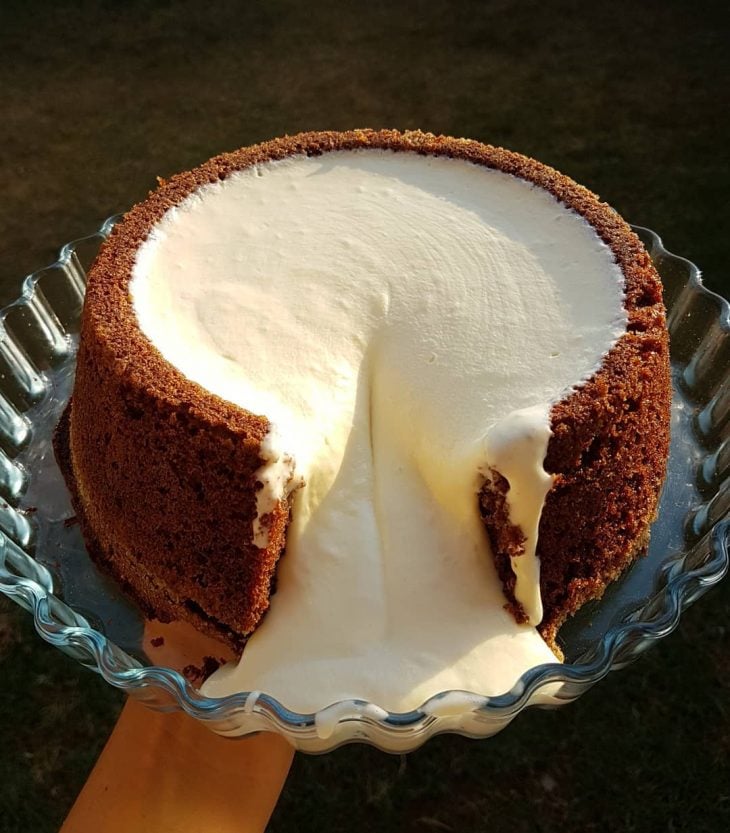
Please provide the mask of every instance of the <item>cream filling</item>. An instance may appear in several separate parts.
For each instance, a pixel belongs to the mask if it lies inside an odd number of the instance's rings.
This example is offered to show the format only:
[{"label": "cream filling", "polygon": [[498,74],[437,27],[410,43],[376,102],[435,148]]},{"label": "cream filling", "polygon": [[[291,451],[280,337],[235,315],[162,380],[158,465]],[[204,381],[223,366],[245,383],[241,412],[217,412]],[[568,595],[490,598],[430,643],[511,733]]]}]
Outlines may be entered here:
[{"label": "cream filling", "polygon": [[531,624],[536,625],[542,621],[543,609],[540,588],[540,566],[537,554],[538,528],[545,499],[553,483],[553,477],[544,470],[543,465],[551,432],[549,418],[550,404],[539,404],[513,412],[490,428],[486,435],[483,448],[485,467],[485,479],[489,479],[491,470],[499,472],[509,483],[506,499],[511,524],[520,528],[525,539],[523,554],[511,558],[510,562],[515,578],[514,594]]},{"label": "cream filling", "polygon": [[[265,514],[291,485],[291,460],[306,485],[296,493],[287,545],[270,611],[245,648],[240,664],[223,667],[203,685],[212,697],[247,690],[265,691],[292,709],[309,712],[346,698],[364,699],[391,710],[408,710],[445,689],[502,694],[529,668],[555,659],[534,628],[540,621],[539,562],[535,554],[540,513],[552,479],[543,471],[551,405],[591,375],[625,328],[622,273],[590,225],[545,192],[514,177],[460,160],[368,150],[292,158],[255,167],[203,188],[165,216],[139,251],[130,290],[141,328],[171,364],[215,394],[270,419],[274,429],[263,450],[255,541],[266,544]],[[518,594],[532,625],[517,625],[507,612],[478,510],[477,493],[490,467],[507,477],[510,518],[525,534],[525,554],[514,560]]]}]

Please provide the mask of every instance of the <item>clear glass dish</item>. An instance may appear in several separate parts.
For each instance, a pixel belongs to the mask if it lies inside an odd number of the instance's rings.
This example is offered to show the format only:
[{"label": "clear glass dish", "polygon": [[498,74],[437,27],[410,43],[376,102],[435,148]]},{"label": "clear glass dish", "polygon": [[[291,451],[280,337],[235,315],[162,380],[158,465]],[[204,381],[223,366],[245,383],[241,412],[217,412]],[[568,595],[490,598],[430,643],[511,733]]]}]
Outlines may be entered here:
[{"label": "clear glass dish", "polygon": [[112,685],[160,710],[181,709],[222,735],[239,736],[263,730],[281,733],[298,750],[322,753],[350,741],[365,741],[392,753],[413,750],[435,734],[448,731],[481,738],[496,734],[528,705],[556,706],[573,700],[610,672],[622,667],[676,627],[682,611],[722,578],[727,570],[730,533],[730,309],[726,301],[703,287],[696,266],[666,251],[656,233],[636,227],[662,276],[669,315],[674,387],[669,471],[648,553],[608,590],[601,602],[589,604],[561,630],[560,639],[567,662],[542,665],[527,672],[508,693],[489,698],[463,692],[444,692],[408,714],[391,714],[363,701],[345,701],[315,714],[296,714],[263,692],[246,692],[220,699],[205,698],[178,670],[153,664],[141,612],[89,560],[52,452],[51,435],[71,391],[86,269],[117,218],[110,218],[95,234],[64,246],[56,263],[25,278],[21,297],[1,312],[0,351],[0,590],[30,612],[41,637],[103,676]]}]

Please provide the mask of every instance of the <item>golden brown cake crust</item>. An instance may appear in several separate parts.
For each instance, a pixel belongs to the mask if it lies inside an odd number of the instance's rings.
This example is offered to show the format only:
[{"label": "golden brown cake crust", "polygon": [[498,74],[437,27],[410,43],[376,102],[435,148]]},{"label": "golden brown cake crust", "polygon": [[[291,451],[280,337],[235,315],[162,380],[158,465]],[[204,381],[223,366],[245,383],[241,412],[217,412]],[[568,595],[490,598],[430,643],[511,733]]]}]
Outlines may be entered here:
[{"label": "golden brown cake crust", "polygon": [[[180,617],[234,642],[252,631],[268,606],[270,584],[285,541],[289,507],[281,504],[272,515],[268,548],[259,550],[252,542],[257,469],[261,466],[260,445],[270,426],[266,417],[249,413],[202,389],[169,364],[139,329],[128,290],[137,251],[161,216],[198,188],[253,165],[294,155],[366,148],[443,155],[495,168],[534,183],[586,218],[613,253],[625,277],[628,327],[594,377],[553,408],[546,469],[557,476],[542,516],[538,543],[546,617],[541,630],[551,644],[562,620],[605,586],[628,562],[654,514],[667,456],[670,391],[667,335],[659,280],[644,248],[625,222],[595,195],[554,170],[519,154],[473,141],[415,132],[357,130],[348,132],[316,132],[278,139],[218,156],[198,168],[172,177],[124,216],[90,270],[70,423],[68,469],[82,530],[98,555],[148,609],[165,618]],[[480,502],[501,577],[510,594],[509,556],[519,539],[504,521],[499,490],[484,489]]]}]

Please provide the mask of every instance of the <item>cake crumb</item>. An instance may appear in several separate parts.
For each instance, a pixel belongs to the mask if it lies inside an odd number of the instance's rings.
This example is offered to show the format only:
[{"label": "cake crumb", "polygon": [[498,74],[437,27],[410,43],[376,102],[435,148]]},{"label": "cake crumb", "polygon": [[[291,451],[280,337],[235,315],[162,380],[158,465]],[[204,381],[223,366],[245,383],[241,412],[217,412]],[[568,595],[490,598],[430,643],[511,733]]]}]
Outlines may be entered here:
[{"label": "cake crumb", "polygon": [[186,679],[192,684],[204,681],[220,667],[224,662],[223,658],[217,659],[212,656],[205,656],[202,660],[202,665],[198,666],[194,664],[190,664],[184,667],[182,672]]}]

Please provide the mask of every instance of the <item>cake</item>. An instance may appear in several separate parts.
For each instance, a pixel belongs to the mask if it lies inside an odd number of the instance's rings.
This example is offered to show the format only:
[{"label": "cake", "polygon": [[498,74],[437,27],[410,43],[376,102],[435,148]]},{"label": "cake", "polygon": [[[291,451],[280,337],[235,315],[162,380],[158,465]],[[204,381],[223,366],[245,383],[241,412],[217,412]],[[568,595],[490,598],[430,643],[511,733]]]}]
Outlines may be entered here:
[{"label": "cake", "polygon": [[73,397],[57,436],[57,451],[90,554],[155,618],[182,619],[244,651],[240,664],[220,669],[203,687],[208,694],[261,689],[294,710],[312,711],[342,698],[367,699],[389,709],[406,710],[444,689],[503,694],[528,667],[560,657],[556,633],[566,618],[603,591],[645,547],[665,472],[669,429],[668,344],[660,282],[640,242],[616,212],[569,178],[525,156],[475,142],[415,132],[366,131],[305,133],[227,153],[161,184],[116,226],[89,273]]}]

